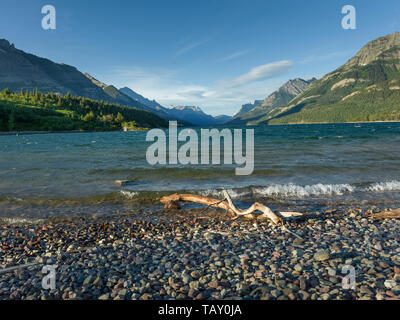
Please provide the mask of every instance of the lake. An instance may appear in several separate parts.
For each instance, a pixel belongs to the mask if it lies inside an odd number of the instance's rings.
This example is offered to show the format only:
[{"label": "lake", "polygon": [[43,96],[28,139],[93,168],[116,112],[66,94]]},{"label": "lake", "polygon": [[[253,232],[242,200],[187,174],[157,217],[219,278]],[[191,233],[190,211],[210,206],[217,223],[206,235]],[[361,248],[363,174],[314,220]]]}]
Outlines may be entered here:
[{"label": "lake", "polygon": [[[123,132],[67,133],[9,136],[0,136],[0,217],[47,217],[55,215],[71,215],[94,214],[100,210],[106,212],[115,210],[116,204],[123,211],[126,206],[142,204],[153,206],[160,195],[183,191],[218,197],[222,196],[219,188],[224,187],[239,202],[263,201],[278,206],[353,205],[394,205],[400,203],[400,123],[364,123],[360,124],[323,124],[255,127],[255,138],[254,173],[248,176],[235,176],[236,165],[149,165],[146,160],[146,150],[153,142],[146,142],[146,132]],[[114,180],[130,180],[130,185],[122,187],[116,185]]]}]

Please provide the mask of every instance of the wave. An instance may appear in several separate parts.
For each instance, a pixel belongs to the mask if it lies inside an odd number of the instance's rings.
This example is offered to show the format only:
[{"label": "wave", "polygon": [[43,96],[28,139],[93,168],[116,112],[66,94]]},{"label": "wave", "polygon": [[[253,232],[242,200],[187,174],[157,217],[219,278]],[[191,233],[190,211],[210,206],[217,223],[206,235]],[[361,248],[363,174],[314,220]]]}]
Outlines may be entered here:
[{"label": "wave", "polygon": [[[226,189],[226,190],[229,194],[231,198],[236,199],[245,198],[243,197],[250,196],[251,194],[251,188],[243,188],[241,189]],[[208,190],[204,190],[197,192],[199,195],[209,197],[222,198],[224,197],[223,192],[222,190],[212,189],[206,189]]]},{"label": "wave", "polygon": [[385,182],[375,183],[371,186],[366,189],[369,191],[375,192],[394,191],[399,191],[400,189],[400,182],[396,180],[392,180],[394,181]]},{"label": "wave", "polygon": [[[227,189],[228,192],[233,199],[242,199],[247,197],[256,198],[283,198],[304,199],[314,197],[319,197],[342,196],[351,194],[357,192],[365,193],[366,192],[372,192],[374,193],[381,192],[400,191],[400,181],[393,180],[395,181],[375,183],[366,187],[359,187],[349,184],[324,184],[320,183],[312,185],[307,185],[303,186],[290,183],[288,184],[274,184],[267,186],[252,186],[243,188]],[[220,198],[224,194],[219,189],[208,189],[196,192],[201,195]]]},{"label": "wave", "polygon": [[120,192],[123,197],[129,200],[133,199],[137,197],[138,197],[139,193],[138,192],[123,190],[120,191]]},{"label": "wave", "polygon": [[343,195],[347,193],[351,193],[355,191],[355,187],[348,184],[326,184],[318,183],[320,184],[302,186],[298,185],[292,184],[281,185],[277,184],[265,187],[259,187],[254,189],[254,193],[262,196],[275,197],[273,196],[288,197],[303,198],[317,196],[326,196]]}]

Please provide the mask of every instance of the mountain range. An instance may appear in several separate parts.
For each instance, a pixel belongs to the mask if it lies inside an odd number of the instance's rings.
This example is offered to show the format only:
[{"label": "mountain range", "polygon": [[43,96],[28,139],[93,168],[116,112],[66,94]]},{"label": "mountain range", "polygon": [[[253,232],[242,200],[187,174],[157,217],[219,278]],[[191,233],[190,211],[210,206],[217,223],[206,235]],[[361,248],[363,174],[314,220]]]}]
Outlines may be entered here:
[{"label": "mountain range", "polygon": [[168,109],[170,115],[175,117],[180,120],[184,121],[189,122],[197,126],[203,126],[218,125],[223,124],[231,119],[231,117],[225,115],[221,115],[216,117],[204,113],[200,107],[192,106],[170,106]]},{"label": "mountain range", "polygon": [[192,113],[190,117],[186,110],[182,110],[183,115],[180,115],[179,109],[171,110],[160,105],[157,101],[148,99],[137,93],[131,89],[126,87],[119,89],[112,85],[105,84],[87,73],[83,73],[74,67],[64,64],[55,63],[50,60],[36,56],[15,48],[15,46],[5,39],[0,39],[0,91],[7,88],[14,92],[38,90],[43,93],[57,93],[63,95],[68,93],[77,97],[84,97],[99,101],[104,101],[112,103],[135,108],[153,113],[167,120],[184,120],[183,124],[195,124],[209,125],[221,122],[201,111]]},{"label": "mountain range", "polygon": [[264,115],[255,119],[251,119],[247,123],[248,125],[271,124],[318,123],[329,123],[375,121],[400,121],[400,32],[395,33],[370,41],[353,57],[347,61],[344,65],[329,73],[320,79],[312,82],[305,90],[288,103],[266,111]]},{"label": "mountain range", "polygon": [[53,62],[17,49],[6,40],[0,38],[0,90],[7,88],[18,93],[21,89],[31,91],[37,89],[44,93],[70,94],[77,97],[84,97],[99,101],[104,101],[153,113],[166,120],[177,120],[184,124],[204,126],[224,124],[243,125],[276,124],[345,122],[374,121],[400,121],[400,32],[395,33],[370,41],[353,57],[340,67],[319,79],[304,80],[299,78],[289,80],[277,90],[264,99],[243,105],[239,112],[232,117],[224,116],[213,117],[203,112],[199,107],[183,106],[164,107],[156,101],[148,99],[126,87],[119,89],[112,85],[105,84],[88,74],[84,74],[72,66]]}]

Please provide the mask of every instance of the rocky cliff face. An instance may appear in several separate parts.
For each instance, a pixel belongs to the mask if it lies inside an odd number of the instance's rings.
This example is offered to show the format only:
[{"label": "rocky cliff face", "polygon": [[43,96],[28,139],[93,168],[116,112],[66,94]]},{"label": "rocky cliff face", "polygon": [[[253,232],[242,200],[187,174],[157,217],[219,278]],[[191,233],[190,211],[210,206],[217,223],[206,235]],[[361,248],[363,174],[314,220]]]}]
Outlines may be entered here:
[{"label": "rocky cliff face", "polygon": [[294,98],[305,90],[310,84],[316,80],[315,77],[309,80],[305,80],[297,78],[287,82],[276,91],[271,94],[265,99],[262,101],[256,100],[254,104],[249,104],[243,105],[241,110],[233,117],[230,123],[235,124],[242,124],[247,122],[256,120],[264,116],[273,110],[274,108],[282,106],[290,102]]},{"label": "rocky cliff face", "polygon": [[232,117],[235,118],[239,118],[243,115],[252,110],[257,106],[261,104],[264,101],[262,100],[255,100],[254,103],[250,103],[242,105],[241,109]]},{"label": "rocky cliff face", "polygon": [[304,80],[300,78],[296,78],[288,81],[281,87],[276,91],[266,98],[259,106],[266,107],[273,107],[280,106],[284,105],[288,103],[295,97],[304,91],[312,82],[316,80],[316,77],[309,80]]},{"label": "rocky cliff face", "polygon": [[395,32],[395,33],[376,39],[370,42],[366,45],[353,57],[344,65],[345,67],[360,66],[364,66],[378,60],[383,60],[400,59],[400,50],[396,50],[396,47],[400,47],[400,32]]}]

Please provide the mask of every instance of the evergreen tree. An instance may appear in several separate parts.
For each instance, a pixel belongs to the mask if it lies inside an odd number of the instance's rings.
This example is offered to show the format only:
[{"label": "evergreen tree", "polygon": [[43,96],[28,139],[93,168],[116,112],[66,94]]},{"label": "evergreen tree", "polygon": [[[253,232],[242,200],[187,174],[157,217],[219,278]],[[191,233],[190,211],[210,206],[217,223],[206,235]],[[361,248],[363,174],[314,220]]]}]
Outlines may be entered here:
[{"label": "evergreen tree", "polygon": [[121,123],[125,120],[124,119],[123,115],[119,112],[118,112],[117,116],[115,120],[117,121],[115,122]]},{"label": "evergreen tree", "polygon": [[15,126],[15,121],[14,110],[12,110],[9,117],[8,124],[8,129],[9,131],[13,131]]}]

